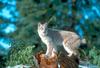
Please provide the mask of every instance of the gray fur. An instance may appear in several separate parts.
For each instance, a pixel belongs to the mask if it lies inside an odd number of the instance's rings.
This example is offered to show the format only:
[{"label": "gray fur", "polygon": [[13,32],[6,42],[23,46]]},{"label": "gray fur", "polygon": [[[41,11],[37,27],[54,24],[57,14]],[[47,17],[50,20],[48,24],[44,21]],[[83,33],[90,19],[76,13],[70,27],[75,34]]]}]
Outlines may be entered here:
[{"label": "gray fur", "polygon": [[70,54],[67,56],[71,56],[72,54],[77,55],[77,50],[79,46],[81,43],[81,41],[79,37],[76,33],[69,31],[60,30],[52,29],[47,27],[47,23],[41,24],[40,22],[38,25],[38,33],[40,37],[43,42],[44,43],[45,43],[47,47],[46,56],[50,56],[48,57],[52,56],[52,52],[55,52],[53,51],[57,52],[57,46],[59,46],[59,45],[64,47],[64,49]]}]

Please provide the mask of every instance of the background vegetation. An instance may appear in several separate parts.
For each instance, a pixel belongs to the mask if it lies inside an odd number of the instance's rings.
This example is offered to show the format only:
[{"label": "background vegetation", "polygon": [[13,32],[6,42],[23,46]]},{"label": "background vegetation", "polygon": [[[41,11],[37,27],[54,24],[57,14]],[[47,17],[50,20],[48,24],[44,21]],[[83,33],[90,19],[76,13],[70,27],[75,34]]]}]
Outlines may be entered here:
[{"label": "background vegetation", "polygon": [[[5,18],[1,16],[0,23],[8,25],[9,23],[9,22],[15,25],[16,26],[16,30],[14,32],[10,33],[9,33],[2,31],[6,26],[2,28],[0,26],[1,31],[0,32],[0,37],[6,37],[12,39],[11,42],[12,45],[8,55],[7,54],[6,59],[7,59],[5,65],[14,66],[12,65],[23,64],[28,64],[33,65],[34,63],[32,58],[33,54],[39,51],[40,50],[45,50],[46,48],[42,42],[41,41],[37,33],[37,26],[38,22],[44,21],[49,21],[50,18],[52,18],[52,19],[49,24],[49,27],[52,28],[60,29],[64,30],[68,30],[76,32],[82,38],[86,38],[87,43],[88,47],[87,49],[83,49],[83,51],[81,56],[83,57],[81,58],[91,62],[92,63],[97,65],[100,66],[100,58],[99,60],[100,54],[100,25],[99,21],[100,15],[100,10],[99,6],[100,4],[99,0],[78,0],[17,0],[16,2],[16,6],[17,6],[14,12],[17,11],[20,13],[17,13],[14,15],[14,18],[17,20],[15,21],[9,18],[11,17]],[[7,6],[6,4],[0,1],[0,9],[1,9],[6,6]],[[84,52],[86,53],[83,54],[83,52]],[[10,0],[9,2],[11,2]],[[8,4],[9,6],[9,3]]]}]

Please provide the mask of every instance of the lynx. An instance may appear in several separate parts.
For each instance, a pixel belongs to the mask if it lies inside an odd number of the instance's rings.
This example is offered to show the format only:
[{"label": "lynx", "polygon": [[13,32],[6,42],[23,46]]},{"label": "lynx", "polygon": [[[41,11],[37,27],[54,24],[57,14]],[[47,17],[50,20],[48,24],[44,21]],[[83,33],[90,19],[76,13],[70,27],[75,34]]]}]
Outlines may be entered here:
[{"label": "lynx", "polygon": [[68,54],[69,57],[73,56],[72,55],[72,54],[77,55],[77,50],[79,47],[81,43],[85,43],[85,39],[83,39],[81,40],[79,36],[74,32],[68,31],[60,30],[49,28],[48,29],[48,24],[46,23],[38,23],[38,33],[43,43],[46,44],[47,50],[45,56],[48,57],[53,56],[53,52],[57,53],[58,51],[57,47],[59,46],[63,46],[65,50]]}]

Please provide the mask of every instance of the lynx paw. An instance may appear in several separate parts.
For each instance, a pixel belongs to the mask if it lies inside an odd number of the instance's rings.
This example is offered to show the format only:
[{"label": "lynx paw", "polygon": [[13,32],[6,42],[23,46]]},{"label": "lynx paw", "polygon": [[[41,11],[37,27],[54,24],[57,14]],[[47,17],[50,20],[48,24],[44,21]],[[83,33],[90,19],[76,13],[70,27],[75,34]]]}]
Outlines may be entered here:
[{"label": "lynx paw", "polygon": [[73,53],[69,53],[68,56],[69,57],[71,57]]},{"label": "lynx paw", "polygon": [[44,56],[47,60],[50,56],[47,55]]}]

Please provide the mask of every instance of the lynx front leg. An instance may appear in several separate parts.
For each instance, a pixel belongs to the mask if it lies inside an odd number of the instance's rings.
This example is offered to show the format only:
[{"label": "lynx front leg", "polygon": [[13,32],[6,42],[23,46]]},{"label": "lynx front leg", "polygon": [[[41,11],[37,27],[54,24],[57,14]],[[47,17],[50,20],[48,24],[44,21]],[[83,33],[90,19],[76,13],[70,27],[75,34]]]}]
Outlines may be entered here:
[{"label": "lynx front leg", "polygon": [[51,57],[52,57],[56,56],[54,55],[57,54],[57,49],[53,47],[53,49]]},{"label": "lynx front leg", "polygon": [[52,45],[48,44],[50,45],[47,45],[47,50],[45,56],[47,58],[49,58],[52,54],[53,49]]}]

